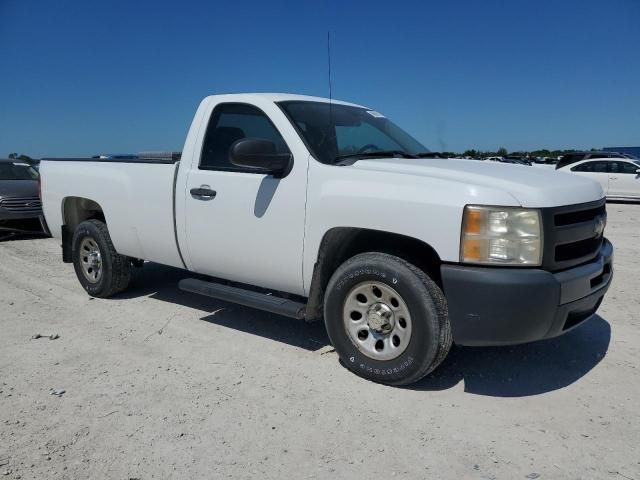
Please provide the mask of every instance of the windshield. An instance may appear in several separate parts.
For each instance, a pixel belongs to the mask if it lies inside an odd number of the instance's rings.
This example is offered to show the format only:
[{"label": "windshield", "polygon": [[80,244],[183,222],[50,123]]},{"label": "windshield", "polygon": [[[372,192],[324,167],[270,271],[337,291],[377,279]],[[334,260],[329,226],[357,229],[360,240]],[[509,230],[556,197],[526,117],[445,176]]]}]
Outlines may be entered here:
[{"label": "windshield", "polygon": [[429,152],[423,145],[379,113],[362,108],[321,102],[299,101],[286,101],[279,103],[300,134],[313,155],[321,162],[330,164],[339,162],[346,157],[371,156],[389,156],[402,155],[411,156]]},{"label": "windshield", "polygon": [[35,180],[38,178],[38,174],[32,167],[25,163],[4,162],[0,162],[0,180]]}]

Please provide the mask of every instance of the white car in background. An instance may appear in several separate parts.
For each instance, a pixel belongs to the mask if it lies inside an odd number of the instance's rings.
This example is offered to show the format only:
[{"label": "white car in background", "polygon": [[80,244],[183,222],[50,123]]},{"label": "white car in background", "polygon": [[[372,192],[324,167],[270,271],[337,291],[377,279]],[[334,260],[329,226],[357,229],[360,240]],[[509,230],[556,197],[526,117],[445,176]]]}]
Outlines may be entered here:
[{"label": "white car in background", "polygon": [[563,167],[557,170],[567,172],[586,177],[598,181],[601,185],[608,199],[640,199],[640,160],[623,158],[590,158]]}]

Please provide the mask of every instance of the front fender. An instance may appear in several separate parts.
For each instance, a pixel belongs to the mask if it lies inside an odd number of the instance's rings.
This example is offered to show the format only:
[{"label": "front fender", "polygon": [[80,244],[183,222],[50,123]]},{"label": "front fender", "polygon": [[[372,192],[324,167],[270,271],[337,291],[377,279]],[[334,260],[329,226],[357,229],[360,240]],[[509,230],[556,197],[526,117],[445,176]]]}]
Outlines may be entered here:
[{"label": "front fender", "polygon": [[322,239],[327,232],[336,227],[349,227],[383,231],[414,238],[431,246],[443,262],[459,262],[459,245],[463,209],[466,204],[478,204],[518,206],[518,202],[507,192],[460,182],[407,174],[375,171],[322,164],[312,159],[310,163],[303,269],[305,291],[308,295]]}]

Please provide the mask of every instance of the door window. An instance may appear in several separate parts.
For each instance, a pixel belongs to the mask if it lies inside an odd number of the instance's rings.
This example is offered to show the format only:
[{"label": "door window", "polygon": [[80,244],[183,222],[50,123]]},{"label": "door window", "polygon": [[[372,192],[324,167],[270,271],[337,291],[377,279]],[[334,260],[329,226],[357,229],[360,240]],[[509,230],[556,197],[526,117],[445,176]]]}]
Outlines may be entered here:
[{"label": "door window", "polygon": [[637,170],[640,169],[640,165],[637,165],[633,163],[627,162],[611,162],[611,172],[613,173],[632,174],[637,175]]},{"label": "door window", "polygon": [[582,163],[570,169],[573,171],[580,172],[607,173],[607,161],[593,161],[589,162]]},{"label": "door window", "polygon": [[199,168],[206,170],[240,171],[249,172],[253,170],[234,165],[230,162],[229,155],[231,146],[238,140],[245,138],[259,138],[272,141],[276,146],[277,153],[286,153],[290,152],[284,140],[276,128],[264,112],[252,105],[228,103],[217,105],[212,114],[205,135],[201,156]]}]

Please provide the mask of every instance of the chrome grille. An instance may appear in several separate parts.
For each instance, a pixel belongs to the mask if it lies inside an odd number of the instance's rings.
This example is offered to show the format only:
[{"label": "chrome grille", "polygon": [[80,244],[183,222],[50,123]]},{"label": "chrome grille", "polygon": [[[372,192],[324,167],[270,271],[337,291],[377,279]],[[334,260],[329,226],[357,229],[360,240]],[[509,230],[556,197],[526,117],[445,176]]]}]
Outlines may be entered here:
[{"label": "chrome grille", "polygon": [[11,197],[7,198],[0,199],[0,207],[14,213],[36,213],[41,212],[42,208],[41,200],[37,197]]}]

